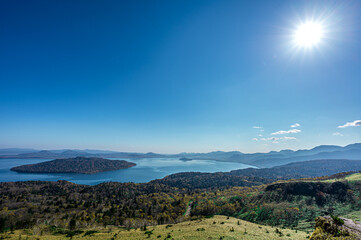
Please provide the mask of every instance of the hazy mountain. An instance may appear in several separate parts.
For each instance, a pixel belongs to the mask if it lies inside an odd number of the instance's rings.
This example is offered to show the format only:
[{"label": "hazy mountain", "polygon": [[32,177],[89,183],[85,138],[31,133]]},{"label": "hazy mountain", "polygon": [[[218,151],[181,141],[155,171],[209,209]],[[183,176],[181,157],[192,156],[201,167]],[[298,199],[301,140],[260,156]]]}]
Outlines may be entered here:
[{"label": "hazy mountain", "polygon": [[83,150],[78,150],[81,151],[93,154],[106,154],[117,153],[116,151],[106,150],[102,150],[90,149],[87,149]]},{"label": "hazy mountain", "polygon": [[260,167],[272,167],[294,162],[303,161],[325,159],[342,159],[361,160],[361,143],[354,143],[356,144],[351,144],[344,147],[332,145],[322,145],[309,149],[293,151],[288,149],[279,151],[273,151],[266,153],[259,153],[245,154],[237,151],[229,152],[225,152],[219,151],[207,153],[182,153],[172,156],[181,157],[188,157],[194,159],[211,159],[230,162],[239,162]]},{"label": "hazy mountain", "polygon": [[89,154],[103,154],[118,153],[115,151],[105,150],[89,149],[83,149],[85,150],[77,149],[59,149],[55,150],[48,150],[55,153],[61,153],[65,151],[72,151],[81,152]]},{"label": "hazy mountain", "polygon": [[291,157],[281,158],[267,158],[267,157],[251,162],[251,164],[252,164],[259,167],[270,167],[277,166],[290,163],[304,161],[312,160],[329,159],[342,159],[357,160],[361,160],[361,148],[359,149],[352,148],[350,149],[341,149],[341,151],[324,152],[320,152],[315,154],[310,154],[306,153],[305,155]]},{"label": "hazy mountain", "polygon": [[39,150],[28,148],[7,148],[3,149],[0,149],[0,155],[15,155],[24,153],[28,153],[35,152],[39,151]]},{"label": "hazy mountain", "polygon": [[44,159],[51,158],[71,158],[80,156],[83,157],[93,157],[116,158],[162,158],[167,157],[166,155],[153,153],[152,152],[146,153],[142,153],[120,152],[111,151],[95,150],[72,150],[66,149],[64,150],[45,150],[15,154],[1,154],[0,158],[12,158],[16,159],[27,158],[40,158]]},{"label": "hazy mountain", "polygon": [[84,152],[77,151],[73,150],[66,150],[61,152],[46,150],[42,150],[42,151],[27,153],[19,154],[15,156],[12,157],[15,158],[59,158],[64,158],[82,156],[86,156],[91,155],[91,154]]},{"label": "hazy mountain", "polygon": [[[322,145],[309,149],[299,150],[295,151],[287,149],[279,151],[273,151],[266,153],[257,153],[247,154],[237,151],[223,152],[225,151],[217,151],[206,153],[195,153],[163,154],[159,154],[150,152],[146,153],[122,152],[95,150],[73,150],[69,149],[59,150],[47,150],[28,152],[17,154],[1,154],[0,158],[68,158],[81,156],[86,157],[119,158],[163,158],[167,157],[182,158],[188,158],[202,160],[214,160],[232,162],[238,162],[253,165],[259,167],[270,167],[282,165],[295,162],[312,160],[327,159],[340,159],[361,160],[361,143],[355,143],[344,147],[332,145]],[[12,151],[3,149],[5,153]]]},{"label": "hazy mountain", "polygon": [[215,152],[203,153],[183,153],[172,155],[169,156],[172,157],[177,157],[175,158],[186,157],[196,159],[219,160],[226,160],[232,157],[233,156],[241,156],[245,154],[238,151],[225,152],[223,151],[213,151]]}]

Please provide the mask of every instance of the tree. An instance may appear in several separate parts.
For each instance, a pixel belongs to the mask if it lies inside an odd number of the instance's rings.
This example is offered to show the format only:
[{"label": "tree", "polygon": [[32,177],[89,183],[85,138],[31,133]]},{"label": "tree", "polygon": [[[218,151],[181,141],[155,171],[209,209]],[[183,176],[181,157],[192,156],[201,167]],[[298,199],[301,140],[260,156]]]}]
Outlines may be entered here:
[{"label": "tree", "polygon": [[70,221],[69,224],[69,228],[71,231],[75,230],[76,226],[76,220],[74,216]]},{"label": "tree", "polygon": [[0,218],[0,233],[5,231],[5,224],[6,222],[4,218]]}]

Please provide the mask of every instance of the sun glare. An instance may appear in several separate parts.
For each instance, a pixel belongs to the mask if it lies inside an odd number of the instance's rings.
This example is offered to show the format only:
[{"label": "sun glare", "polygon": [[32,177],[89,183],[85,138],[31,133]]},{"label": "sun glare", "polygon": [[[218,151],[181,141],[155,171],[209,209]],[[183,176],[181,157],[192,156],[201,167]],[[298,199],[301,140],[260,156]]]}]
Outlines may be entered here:
[{"label": "sun glare", "polygon": [[297,47],[309,48],[318,45],[321,41],[323,37],[324,31],[323,27],[320,23],[314,22],[308,22],[301,24],[296,30],[294,34],[294,41]]}]

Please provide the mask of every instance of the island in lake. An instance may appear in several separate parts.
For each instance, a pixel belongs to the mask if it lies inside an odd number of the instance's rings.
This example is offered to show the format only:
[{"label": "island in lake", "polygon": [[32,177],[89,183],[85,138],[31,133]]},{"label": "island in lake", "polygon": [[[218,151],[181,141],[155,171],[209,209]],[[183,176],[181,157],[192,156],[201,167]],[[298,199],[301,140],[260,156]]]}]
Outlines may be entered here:
[{"label": "island in lake", "polygon": [[20,172],[25,173],[71,173],[92,174],[100,172],[118,170],[132,167],[137,164],[123,160],[110,160],[101,158],[89,157],[74,157],[76,158],[58,159],[41,163],[24,165],[11,168],[12,171]]},{"label": "island in lake", "polygon": [[192,159],[190,158],[183,157],[178,160],[185,161],[192,161]]}]

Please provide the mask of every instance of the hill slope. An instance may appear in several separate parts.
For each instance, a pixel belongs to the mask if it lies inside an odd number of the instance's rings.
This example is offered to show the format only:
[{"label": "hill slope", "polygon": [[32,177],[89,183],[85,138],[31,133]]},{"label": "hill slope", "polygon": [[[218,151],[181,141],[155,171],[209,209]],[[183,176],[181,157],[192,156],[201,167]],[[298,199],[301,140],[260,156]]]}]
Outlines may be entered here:
[{"label": "hill slope", "polygon": [[[170,225],[163,225],[148,227],[145,231],[139,229],[123,230],[120,228],[114,227],[107,230],[97,230],[92,234],[86,234],[87,231],[80,231],[71,239],[92,239],[96,240],[101,239],[127,239],[131,240],[150,239],[177,239],[182,240],[195,239],[242,239],[246,240],[283,239],[303,240],[307,238],[307,233],[300,231],[296,231],[289,229],[283,229],[273,228],[269,226],[260,225],[237,219],[232,217],[228,218],[225,216],[215,216],[211,218],[201,219]],[[8,239],[20,239],[20,235],[25,239],[50,239],[64,239],[65,234],[61,235],[49,232],[41,236],[28,234],[25,231],[19,230],[12,234],[2,234],[1,237],[5,237]]]},{"label": "hill slope", "polygon": [[303,178],[310,178],[336,174],[342,172],[361,171],[361,161],[355,160],[344,160],[340,159],[336,160],[333,159],[329,160],[319,160],[291,163],[286,165],[269,168],[255,169],[257,168],[251,168],[235,170],[230,172],[205,173],[197,172],[183,172],[170,175],[163,178],[151,181],[151,183],[165,184],[172,187],[192,189],[228,188],[234,186],[251,186],[264,184],[279,180],[283,180]]}]

